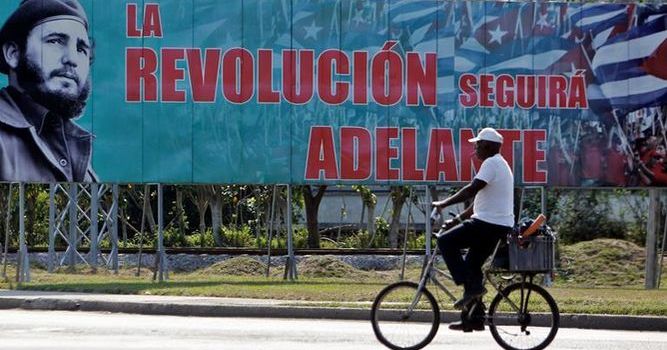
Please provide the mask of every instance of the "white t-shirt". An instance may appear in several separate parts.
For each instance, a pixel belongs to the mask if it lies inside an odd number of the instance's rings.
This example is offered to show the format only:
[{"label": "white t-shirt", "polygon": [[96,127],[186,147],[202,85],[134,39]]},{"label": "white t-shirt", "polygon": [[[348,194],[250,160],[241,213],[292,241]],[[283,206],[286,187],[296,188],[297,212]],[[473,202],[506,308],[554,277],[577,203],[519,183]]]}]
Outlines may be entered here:
[{"label": "white t-shirt", "polygon": [[482,164],[480,169],[475,178],[483,181],[488,184],[478,192],[474,200],[473,213],[472,218],[494,224],[511,227],[514,225],[513,203],[514,185],[513,174],[508,164],[499,153],[486,159]]}]

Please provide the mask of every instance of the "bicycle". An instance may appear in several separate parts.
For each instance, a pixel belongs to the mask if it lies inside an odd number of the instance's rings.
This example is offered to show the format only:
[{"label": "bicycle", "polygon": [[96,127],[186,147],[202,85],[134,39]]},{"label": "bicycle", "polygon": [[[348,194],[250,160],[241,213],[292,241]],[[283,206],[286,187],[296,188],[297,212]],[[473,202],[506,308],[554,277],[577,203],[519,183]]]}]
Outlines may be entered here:
[{"label": "bicycle", "polygon": [[[489,282],[497,293],[489,305],[488,313],[481,310],[484,315],[484,324],[488,326],[494,339],[502,348],[510,350],[527,349],[535,350],[544,349],[552,342],[559,328],[559,309],[553,297],[544,289],[533,282],[534,277],[539,273],[548,271],[512,271],[503,269],[485,268],[483,285]],[[437,333],[440,322],[440,314],[437,300],[425,286],[430,281],[454,302],[456,298],[450,291],[437,277],[441,276],[453,281],[452,277],[446,272],[436,267],[435,262],[439,254],[437,246],[423,269],[419,283],[404,281],[394,283],[384,288],[375,299],[371,312],[371,320],[374,332],[380,342],[391,349],[415,350],[423,348],[431,342]],[[469,319],[480,313],[477,309],[484,307],[480,300],[463,309],[462,314]],[[498,252],[502,242],[498,242],[492,256],[492,262]],[[518,276],[520,281],[514,282]],[[503,287],[504,282],[510,284]]]}]

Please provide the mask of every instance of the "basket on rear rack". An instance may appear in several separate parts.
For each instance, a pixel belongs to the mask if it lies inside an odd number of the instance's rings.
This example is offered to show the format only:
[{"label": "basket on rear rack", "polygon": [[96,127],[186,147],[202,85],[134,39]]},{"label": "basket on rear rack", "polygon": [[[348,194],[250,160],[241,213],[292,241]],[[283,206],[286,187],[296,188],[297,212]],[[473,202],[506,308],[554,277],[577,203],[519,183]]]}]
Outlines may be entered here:
[{"label": "basket on rear rack", "polygon": [[508,238],[509,258],[509,270],[515,272],[550,272],[554,269],[555,251],[554,247],[556,238],[552,234],[538,235],[536,234],[524,239],[516,235],[512,235]]}]

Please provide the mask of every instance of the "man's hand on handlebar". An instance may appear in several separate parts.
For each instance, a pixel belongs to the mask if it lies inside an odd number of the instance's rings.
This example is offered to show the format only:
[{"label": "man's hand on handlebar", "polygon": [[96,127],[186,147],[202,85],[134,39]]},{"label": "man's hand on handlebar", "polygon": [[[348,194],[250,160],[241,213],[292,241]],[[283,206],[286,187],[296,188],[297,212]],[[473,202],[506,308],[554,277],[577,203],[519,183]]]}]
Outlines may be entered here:
[{"label": "man's hand on handlebar", "polygon": [[460,223],[460,221],[456,219],[458,218],[454,218],[452,219],[446,220],[444,224],[441,226],[442,230],[446,231],[454,227]]}]

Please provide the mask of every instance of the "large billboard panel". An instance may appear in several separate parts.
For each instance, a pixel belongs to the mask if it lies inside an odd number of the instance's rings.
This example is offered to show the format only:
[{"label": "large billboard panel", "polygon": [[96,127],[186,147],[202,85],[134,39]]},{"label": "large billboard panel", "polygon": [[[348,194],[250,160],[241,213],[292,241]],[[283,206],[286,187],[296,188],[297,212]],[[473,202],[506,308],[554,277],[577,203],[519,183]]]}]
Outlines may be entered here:
[{"label": "large billboard panel", "polygon": [[590,186],[667,186],[665,119],[667,95],[667,6],[635,3],[511,2],[423,0],[116,0],[104,2],[89,0],[5,0],[0,7],[2,57],[0,65],[0,181],[55,182],[314,184],[453,184],[471,181],[480,165],[468,140],[482,127],[496,127],[504,136],[502,155],[513,167],[516,184],[569,187]]}]

